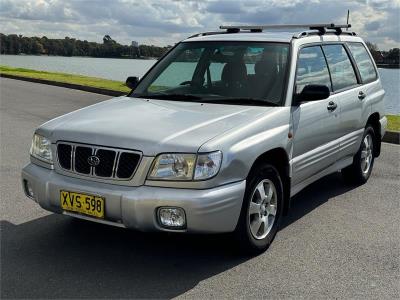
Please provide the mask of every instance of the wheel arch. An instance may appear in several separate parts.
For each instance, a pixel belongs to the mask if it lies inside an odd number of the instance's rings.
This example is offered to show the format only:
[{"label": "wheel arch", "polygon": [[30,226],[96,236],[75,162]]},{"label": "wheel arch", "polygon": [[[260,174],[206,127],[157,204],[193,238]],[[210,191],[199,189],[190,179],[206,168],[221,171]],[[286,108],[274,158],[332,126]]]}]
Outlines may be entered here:
[{"label": "wheel arch", "polygon": [[284,203],[283,214],[287,216],[290,206],[290,187],[291,185],[289,173],[290,166],[289,165],[289,158],[288,154],[285,149],[281,148],[275,148],[265,152],[256,158],[248,174],[249,177],[252,172],[258,165],[262,163],[266,163],[270,164],[275,167],[278,171],[282,181],[284,198]]},{"label": "wheel arch", "polygon": [[379,157],[381,150],[381,140],[382,138],[381,133],[380,114],[377,112],[375,112],[371,114],[368,119],[365,127],[369,126],[369,125],[373,128],[375,136],[375,140],[374,155],[375,157]]}]

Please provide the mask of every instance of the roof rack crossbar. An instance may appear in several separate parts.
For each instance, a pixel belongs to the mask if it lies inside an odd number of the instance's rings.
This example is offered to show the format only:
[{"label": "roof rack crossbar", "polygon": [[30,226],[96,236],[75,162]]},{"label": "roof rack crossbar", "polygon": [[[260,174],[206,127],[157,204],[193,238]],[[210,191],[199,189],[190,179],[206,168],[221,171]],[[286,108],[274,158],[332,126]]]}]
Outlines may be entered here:
[{"label": "roof rack crossbar", "polygon": [[273,25],[240,25],[236,26],[232,25],[223,25],[219,28],[225,30],[230,33],[236,33],[242,30],[248,30],[252,32],[261,32],[265,29],[290,29],[303,28],[307,28],[311,30],[318,30],[320,34],[325,34],[328,29],[332,29],[336,31],[336,33],[341,34],[343,29],[351,28],[351,24],[347,24],[337,25],[333,23],[326,23],[324,24],[289,24],[285,25],[281,24]]}]

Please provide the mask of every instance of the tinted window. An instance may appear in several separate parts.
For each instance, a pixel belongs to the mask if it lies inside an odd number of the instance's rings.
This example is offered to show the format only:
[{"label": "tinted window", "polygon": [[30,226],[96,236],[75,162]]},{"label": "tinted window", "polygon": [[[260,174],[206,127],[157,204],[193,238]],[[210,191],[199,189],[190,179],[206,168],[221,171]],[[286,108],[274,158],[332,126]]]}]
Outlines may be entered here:
[{"label": "tinted window", "polygon": [[[221,62],[210,62],[209,69],[209,73],[210,79],[212,82],[219,81],[221,80],[222,74],[223,69],[226,64]],[[203,76],[205,76],[205,83],[207,79],[207,73]]]},{"label": "tinted window", "polygon": [[361,43],[349,43],[348,45],[353,56],[355,60],[361,76],[362,81],[365,82],[369,82],[375,80],[377,77],[376,71],[374,67],[373,63],[363,44]]},{"label": "tinted window", "polygon": [[131,96],[164,100],[187,101],[193,101],[222,102],[227,104],[248,105],[282,105],[286,70],[289,50],[289,44],[278,43],[214,41],[216,42],[184,42],[179,44],[172,50],[146,75],[135,89]]},{"label": "tinted window", "polygon": [[197,62],[200,58],[205,48],[196,48],[194,49],[188,49],[181,52],[179,54],[173,62],[165,68],[164,72],[154,81],[152,83],[148,88],[149,91],[154,92],[163,91],[178,86],[183,83],[191,81],[195,70],[197,65]]},{"label": "tinted window", "polygon": [[342,89],[347,87],[352,86],[357,84],[357,79],[353,67],[346,51],[343,45],[324,45],[323,48],[328,64],[331,75],[333,87],[334,91]]},{"label": "tinted window", "polygon": [[331,84],[328,70],[324,56],[320,46],[315,46],[311,47],[302,48],[300,51],[297,67],[296,78],[296,93],[301,93],[304,87],[309,84],[327,85],[331,91]]},{"label": "tinted window", "polygon": [[[215,49],[212,55],[209,66],[209,73],[204,73],[204,83],[209,75],[212,83],[222,80],[222,73],[224,68],[226,64],[226,57],[233,57],[236,51],[235,47],[227,46]],[[255,75],[255,63],[261,59],[263,54],[265,50],[265,47],[248,47],[243,54],[243,61],[245,65],[246,69],[247,75]]]}]

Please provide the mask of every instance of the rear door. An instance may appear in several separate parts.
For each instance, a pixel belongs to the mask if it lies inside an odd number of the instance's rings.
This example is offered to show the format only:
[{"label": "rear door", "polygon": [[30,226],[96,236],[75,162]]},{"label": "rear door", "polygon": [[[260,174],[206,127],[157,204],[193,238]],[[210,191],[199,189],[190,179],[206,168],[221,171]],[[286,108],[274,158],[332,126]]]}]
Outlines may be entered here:
[{"label": "rear door", "polygon": [[[339,150],[339,141],[340,133],[338,129],[340,122],[340,104],[334,96],[327,99],[316,101],[311,101],[292,107],[293,140],[292,167],[292,182],[293,186],[299,185],[306,185],[308,179],[319,173],[335,163]],[[328,86],[332,92],[332,86],[328,68],[324,54],[320,45],[307,46],[300,49],[296,69],[296,74],[295,93],[300,93],[305,86],[309,84],[319,84]]]},{"label": "rear door", "polygon": [[343,44],[326,44],[322,46],[327,61],[331,76],[333,93],[331,96],[332,101],[338,103],[340,107],[340,122],[337,129],[340,139],[340,151],[338,155],[338,159],[354,156],[358,149],[364,126],[365,126],[363,112],[366,113],[365,99],[366,95],[361,84],[359,75],[354,61],[350,55],[347,47]]}]

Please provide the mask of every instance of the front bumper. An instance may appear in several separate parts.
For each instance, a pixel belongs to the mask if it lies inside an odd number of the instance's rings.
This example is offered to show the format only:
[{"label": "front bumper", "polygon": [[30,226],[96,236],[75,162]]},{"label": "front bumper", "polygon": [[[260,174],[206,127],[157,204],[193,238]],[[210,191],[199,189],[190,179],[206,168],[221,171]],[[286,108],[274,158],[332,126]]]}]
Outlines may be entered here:
[{"label": "front bumper", "polygon": [[[122,186],[96,182],[61,175],[52,170],[30,163],[22,169],[22,182],[29,181],[34,193],[36,202],[44,209],[57,213],[62,213],[102,223],[144,231],[172,231],[160,226],[157,220],[156,211],[158,207],[172,206],[184,208],[187,223],[185,230],[172,230],[189,232],[214,233],[231,232],[235,229],[240,213],[245,190],[246,181],[242,181],[210,189],[201,190],[168,188],[143,186],[135,187]],[[98,195],[105,197],[105,220],[100,220],[72,213],[65,213],[60,206],[60,190],[66,190]]]}]

